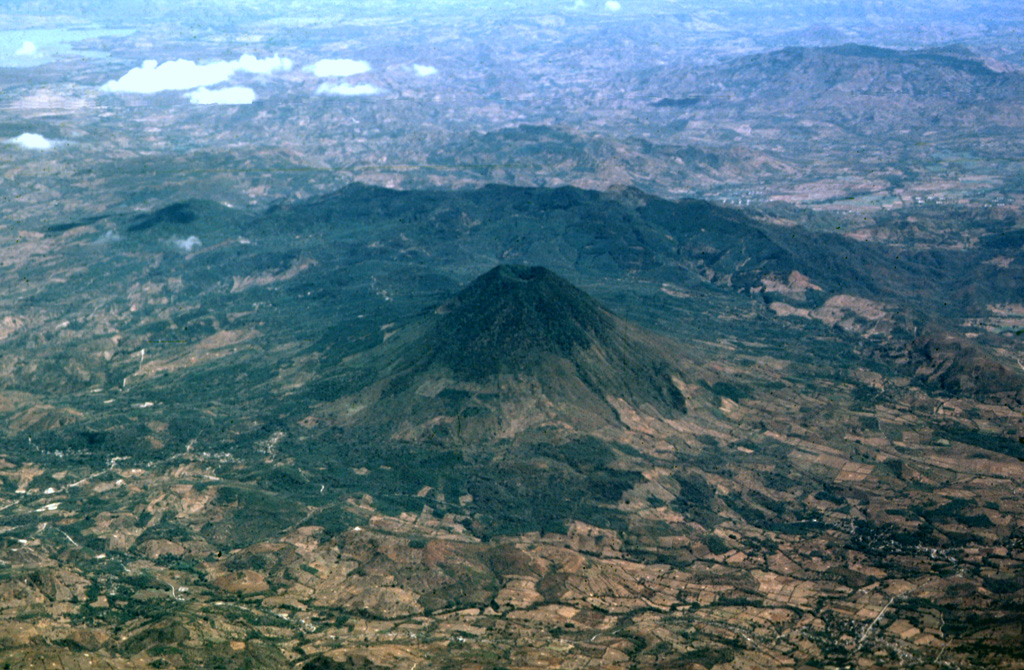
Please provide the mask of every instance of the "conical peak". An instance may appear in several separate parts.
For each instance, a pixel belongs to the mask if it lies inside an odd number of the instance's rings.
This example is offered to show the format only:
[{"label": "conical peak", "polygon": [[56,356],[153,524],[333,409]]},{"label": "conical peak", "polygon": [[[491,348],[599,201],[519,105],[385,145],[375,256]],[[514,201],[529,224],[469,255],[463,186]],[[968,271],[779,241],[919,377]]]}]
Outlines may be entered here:
[{"label": "conical peak", "polygon": [[626,428],[621,413],[677,419],[688,411],[677,380],[686,377],[677,366],[674,346],[614,316],[582,291],[552,272],[542,267],[499,266],[473,280],[457,295],[403,335],[381,345],[372,360],[385,363],[387,374],[363,388],[365,394],[345,407],[365,407],[353,416],[347,408],[342,421],[406,440],[452,435],[480,444],[524,436],[543,426],[565,435]]},{"label": "conical peak", "polygon": [[542,266],[530,266],[508,265],[503,264],[497,266],[477,279],[481,282],[494,281],[521,281],[525,282],[534,281],[563,281],[559,276]]},{"label": "conical peak", "polygon": [[542,266],[499,265],[480,276],[469,285],[460,293],[460,297],[494,287],[503,287],[510,290],[514,287],[563,291],[582,293],[568,282],[555,273]]},{"label": "conical peak", "polygon": [[539,306],[548,303],[565,317],[573,317],[576,310],[604,312],[595,300],[558,275],[544,267],[500,265],[471,282],[456,298],[454,302],[463,305],[473,304],[478,300],[496,301],[498,306],[509,308]]},{"label": "conical peak", "polygon": [[519,372],[529,370],[547,356],[570,359],[579,352],[607,339],[613,327],[614,318],[586,294],[546,268],[502,265],[477,278],[444,307],[431,339],[439,360],[461,377],[474,379],[502,372]]}]

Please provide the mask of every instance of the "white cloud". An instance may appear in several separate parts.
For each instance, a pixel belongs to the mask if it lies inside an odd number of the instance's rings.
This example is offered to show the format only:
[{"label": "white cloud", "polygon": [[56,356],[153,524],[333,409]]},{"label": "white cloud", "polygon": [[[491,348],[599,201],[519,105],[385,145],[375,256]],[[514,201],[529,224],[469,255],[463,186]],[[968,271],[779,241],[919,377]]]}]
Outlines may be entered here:
[{"label": "white cloud", "polygon": [[323,83],[316,90],[317,94],[327,95],[346,96],[374,95],[382,92],[381,89],[369,84],[364,84],[352,85],[347,83],[333,84]]},{"label": "white cloud", "polygon": [[37,53],[37,49],[34,43],[30,41],[24,41],[21,47],[15,51],[14,55],[19,56],[32,56]]},{"label": "white cloud", "polygon": [[174,90],[187,90],[216,85],[225,82],[238,72],[247,72],[257,74],[271,74],[275,72],[291,70],[293,64],[290,59],[277,56],[261,59],[247,54],[234,61],[218,61],[202,65],[184,58],[159,64],[156,60],[145,60],[141,67],[134,68],[117,80],[108,81],[101,89],[108,92],[151,93]]},{"label": "white cloud", "polygon": [[223,61],[206,65],[199,65],[192,61],[181,59],[158,64],[156,60],[145,60],[142,66],[131,70],[116,81],[111,81],[103,86],[102,90],[110,92],[152,93],[169,90],[185,90],[222,83],[234,75],[235,69],[230,63]]},{"label": "white cloud", "polygon": [[22,133],[22,134],[7,141],[20,146],[23,148],[34,150],[48,150],[54,147],[55,143],[41,135],[34,133]]},{"label": "white cloud", "polygon": [[277,56],[260,59],[246,53],[236,61],[233,61],[238,64],[238,69],[245,72],[268,75],[280,71],[289,71],[293,68],[293,63],[291,59]]},{"label": "white cloud", "polygon": [[346,77],[369,72],[371,68],[370,64],[366,61],[346,59],[322,59],[312,66],[305,68],[318,77]]},{"label": "white cloud", "polygon": [[415,72],[418,76],[425,77],[429,76],[436,75],[438,72],[437,68],[429,65],[414,64],[413,67]]},{"label": "white cloud", "polygon": [[252,88],[244,87],[229,87],[213,90],[203,87],[188,93],[189,101],[194,104],[208,105],[212,104],[227,105],[239,105],[252,104],[256,99],[256,93]]},{"label": "white cloud", "polygon": [[187,252],[191,252],[195,248],[203,245],[197,236],[192,235],[185,239],[178,239],[176,238],[172,240],[177,247]]},{"label": "white cloud", "polygon": [[621,3],[616,0],[607,0],[604,5],[606,10],[615,12],[621,10]]}]

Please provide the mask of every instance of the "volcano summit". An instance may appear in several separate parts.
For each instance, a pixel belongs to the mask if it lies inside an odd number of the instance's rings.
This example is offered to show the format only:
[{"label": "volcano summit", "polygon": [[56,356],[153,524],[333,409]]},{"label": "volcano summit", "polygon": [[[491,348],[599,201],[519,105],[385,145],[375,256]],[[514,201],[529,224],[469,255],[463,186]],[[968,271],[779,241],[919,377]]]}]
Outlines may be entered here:
[{"label": "volcano summit", "polygon": [[622,413],[648,415],[668,420],[680,418],[687,410],[675,346],[609,313],[590,296],[546,268],[502,265],[481,276],[419,323],[363,357],[362,388],[331,404],[334,421],[351,426],[388,426],[391,439],[414,440],[429,436],[482,440],[515,438],[528,429],[554,428],[563,433],[606,433],[625,426]]},{"label": "volcano summit", "polygon": [[440,318],[429,334],[426,342],[435,352],[434,360],[446,366],[461,380],[479,381],[498,374],[532,374],[552,359],[559,358],[576,362],[583,352],[593,347],[614,349],[623,345],[625,341],[616,337],[614,317],[599,306],[595,300],[546,268],[502,265],[477,278],[453,300],[436,310]]}]

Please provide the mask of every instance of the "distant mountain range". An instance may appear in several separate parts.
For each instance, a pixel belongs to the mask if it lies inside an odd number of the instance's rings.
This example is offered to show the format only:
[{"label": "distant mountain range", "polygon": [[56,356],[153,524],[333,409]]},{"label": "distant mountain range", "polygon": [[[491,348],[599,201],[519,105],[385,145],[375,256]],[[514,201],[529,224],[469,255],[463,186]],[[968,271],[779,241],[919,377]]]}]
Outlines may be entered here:
[{"label": "distant mountain range", "polygon": [[[985,213],[993,205],[1019,208],[1022,73],[1010,65],[958,48],[899,50],[857,44],[817,47],[791,47],[695,64],[692,57],[668,52],[655,59],[643,58],[608,44],[576,33],[550,62],[510,50],[494,54],[478,48],[452,56],[439,98],[435,86],[443,79],[417,78],[403,70],[381,72],[379,85],[390,92],[344,104],[328,96],[295,95],[295,82],[274,81],[253,105],[210,112],[170,96],[153,100],[150,108],[108,94],[85,106],[55,106],[12,73],[6,81],[8,96],[36,116],[1,121],[6,138],[34,132],[59,142],[53,152],[3,154],[0,167],[43,188],[13,186],[10,204],[0,203],[0,213],[13,220],[51,223],[49,205],[55,192],[68,212],[99,216],[127,202],[147,211],[190,196],[260,208],[278,198],[328,193],[349,179],[410,189],[475,187],[490,183],[543,187],[567,185],[600,190],[629,184],[666,197],[693,195],[741,203],[779,200],[863,215],[899,205],[906,212],[929,202],[957,203]],[[115,76],[97,62],[84,60],[75,74],[84,80]],[[567,68],[577,50],[594,47],[601,52],[586,69]],[[159,146],[175,148],[156,155],[136,131],[147,121]],[[41,170],[31,166],[59,156],[62,164],[83,167],[68,171]],[[116,55],[126,65],[145,58],[130,45]],[[63,75],[56,69],[46,75],[58,83]],[[126,147],[107,144],[117,136]]]},{"label": "distant mountain range", "polygon": [[762,122],[772,118],[795,126],[801,123],[830,123],[849,133],[908,131],[930,132],[972,129],[1016,128],[1022,120],[1011,112],[1024,96],[1024,73],[986,61],[966,49],[953,48],[906,51],[853,44],[831,47],[794,47],[742,57],[707,70],[676,72],[664,67],[650,71],[636,83],[651,91],[654,107],[695,112],[712,109],[728,118]]}]

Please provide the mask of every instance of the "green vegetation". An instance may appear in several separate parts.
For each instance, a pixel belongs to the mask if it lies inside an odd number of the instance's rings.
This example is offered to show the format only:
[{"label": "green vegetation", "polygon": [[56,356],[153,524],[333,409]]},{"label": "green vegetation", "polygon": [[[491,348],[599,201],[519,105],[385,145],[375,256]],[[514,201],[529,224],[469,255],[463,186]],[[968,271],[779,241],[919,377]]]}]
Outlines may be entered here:
[{"label": "green vegetation", "polygon": [[302,519],[305,515],[305,509],[294,501],[280,495],[260,490],[236,486],[221,486],[217,492],[217,503],[232,511],[227,519],[218,524],[208,524],[200,531],[212,540],[215,544],[232,548],[245,546],[277,536],[281,531]]},{"label": "green vegetation", "polygon": [[712,553],[718,555],[723,554],[729,551],[729,547],[725,541],[720,536],[713,534],[708,534],[702,537],[702,541]]},{"label": "green vegetation", "polygon": [[513,464],[504,464],[468,473],[468,490],[474,497],[474,506],[486,521],[486,534],[491,535],[513,535],[534,530],[545,532],[564,532],[568,521],[578,519],[611,528],[621,527],[621,515],[614,510],[603,508],[602,503],[615,503],[640,477],[639,473],[610,470],[596,470],[582,473],[566,468],[543,470],[528,462]]},{"label": "green vegetation", "polygon": [[750,387],[742,383],[725,381],[718,381],[711,386],[711,390],[718,395],[729,399],[735,402],[739,402],[751,396],[751,391]]},{"label": "green vegetation", "polygon": [[983,449],[1011,456],[1024,461],[1024,445],[1010,437],[1003,434],[984,432],[962,426],[958,424],[945,424],[934,428],[934,439],[945,439],[959,442]]},{"label": "green vegetation", "polygon": [[353,527],[365,522],[364,520],[352,514],[344,504],[330,504],[311,514],[307,521],[307,525],[323,527],[326,534],[331,536],[341,534]]}]

